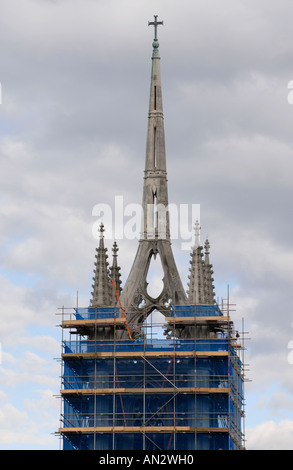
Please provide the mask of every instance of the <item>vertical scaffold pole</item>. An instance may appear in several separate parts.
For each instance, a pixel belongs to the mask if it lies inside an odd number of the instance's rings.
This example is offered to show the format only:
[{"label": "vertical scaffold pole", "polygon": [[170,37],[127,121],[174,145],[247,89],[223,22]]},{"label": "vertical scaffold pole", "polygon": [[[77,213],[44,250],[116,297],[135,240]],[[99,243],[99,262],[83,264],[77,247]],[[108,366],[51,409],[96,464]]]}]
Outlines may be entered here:
[{"label": "vertical scaffold pole", "polygon": [[144,353],[143,362],[143,420],[142,424],[143,428],[143,450],[145,450],[145,432],[146,412],[146,397],[145,393],[146,385],[146,369],[145,352],[146,334],[144,334],[143,337],[144,348],[143,355]]},{"label": "vertical scaffold pole", "polygon": [[113,338],[114,342],[113,349],[113,372],[112,376],[113,378],[113,393],[112,400],[113,398],[112,409],[112,439],[112,450],[115,450],[115,436],[116,406],[116,355],[116,310],[115,308],[114,329],[114,333]]},{"label": "vertical scaffold pole", "polygon": [[[95,451],[96,449],[96,432],[97,420],[96,422],[97,416],[97,412],[96,405],[97,395],[96,391],[97,385],[97,375],[96,371],[97,365],[97,325],[95,321],[94,334],[95,353],[94,358],[94,411],[93,409],[94,415],[94,426],[93,441],[94,439],[93,447]],[[98,318],[97,317],[97,308],[95,308],[95,320]]]},{"label": "vertical scaffold pole", "polygon": [[194,306],[194,391],[194,405],[195,409],[194,418],[194,449],[197,450],[197,421],[198,417],[197,410],[197,394],[196,390],[197,382],[197,368],[196,347],[197,346],[196,339],[197,335],[196,318],[196,306]]}]

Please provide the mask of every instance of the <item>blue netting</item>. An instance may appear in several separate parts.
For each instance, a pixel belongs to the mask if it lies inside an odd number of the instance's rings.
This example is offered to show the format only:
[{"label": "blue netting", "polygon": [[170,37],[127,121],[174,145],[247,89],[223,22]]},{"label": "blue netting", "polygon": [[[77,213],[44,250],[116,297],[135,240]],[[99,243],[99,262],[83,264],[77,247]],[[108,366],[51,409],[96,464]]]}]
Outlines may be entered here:
[{"label": "blue netting", "polygon": [[64,353],[84,353],[107,352],[133,352],[156,351],[191,351],[195,350],[200,351],[230,351],[233,355],[235,352],[231,347],[228,339],[222,338],[217,338],[215,339],[182,340],[164,339],[158,339],[148,340],[144,342],[139,340],[135,341],[126,340],[120,341],[103,340],[99,341],[92,340],[72,341],[64,341]]},{"label": "blue netting", "polygon": [[170,316],[172,317],[176,317],[209,316],[223,316],[223,315],[218,305],[196,305],[192,306],[172,306],[171,309]]},{"label": "blue netting", "polygon": [[[241,374],[241,362],[229,339],[223,336],[203,339],[150,339],[133,341],[125,340],[92,340],[64,341],[64,352],[73,355],[63,357],[63,389],[72,393],[63,396],[63,411],[64,449],[133,450],[137,449],[154,450],[194,450],[231,449],[238,448],[242,441],[241,428],[241,412],[243,401],[243,378]],[[182,306],[172,310],[170,315],[183,316],[222,316],[219,306]],[[100,309],[76,309],[76,319],[111,318],[119,315],[119,309],[105,308]],[[110,356],[114,352],[136,353],[131,357]],[[66,434],[66,428],[81,428],[84,432]],[[202,357],[194,354],[199,351],[215,353],[224,352],[224,354],[213,354]],[[165,428],[163,432],[150,432],[147,428]],[[128,432],[111,431],[120,427],[129,428]],[[147,351],[158,352],[158,355],[144,355]],[[88,353],[89,356],[74,356],[77,353]],[[101,357],[92,353],[110,353]],[[177,356],[171,352],[190,353]],[[182,432],[177,430],[181,427],[191,430]],[[172,427],[176,428],[176,432],[169,431]],[[159,353],[167,351],[167,356]],[[96,432],[88,432],[93,428]]]}]

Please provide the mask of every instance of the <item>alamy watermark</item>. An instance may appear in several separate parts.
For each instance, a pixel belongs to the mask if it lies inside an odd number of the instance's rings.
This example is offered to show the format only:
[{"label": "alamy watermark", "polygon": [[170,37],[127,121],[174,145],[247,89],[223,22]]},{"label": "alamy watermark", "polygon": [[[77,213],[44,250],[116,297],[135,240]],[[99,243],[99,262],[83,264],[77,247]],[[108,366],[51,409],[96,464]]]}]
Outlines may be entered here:
[{"label": "alamy watermark", "polygon": [[292,91],[289,92],[287,99],[288,99],[288,103],[292,105],[293,105],[293,84],[293,80],[292,80],[288,82],[288,89],[292,89]]},{"label": "alamy watermark", "polygon": [[290,341],[289,341],[288,345],[288,349],[291,351],[289,352],[287,357],[288,361],[289,364],[293,365],[293,340],[292,340]]},{"label": "alamy watermark", "polygon": [[117,240],[126,239],[131,240],[144,238],[151,239],[155,238],[166,239],[170,236],[171,240],[181,240],[181,249],[189,251],[195,240],[194,227],[195,220],[200,220],[200,204],[170,204],[166,206],[162,204],[147,204],[145,210],[141,204],[133,203],[125,204],[123,196],[115,196],[114,206],[102,203],[94,205],[92,212],[93,217],[97,218],[92,227],[92,233],[94,238],[98,239],[100,235],[100,224],[103,223],[105,227],[104,235],[106,239],[113,239]]},{"label": "alamy watermark", "polygon": [[[288,346],[287,346],[290,351],[289,352],[287,358],[289,364],[293,365],[293,340],[291,340],[290,342],[289,340]],[[292,91],[290,91],[287,98],[290,105],[293,105],[293,84],[293,80],[292,80],[288,82],[288,89],[291,89]]]}]

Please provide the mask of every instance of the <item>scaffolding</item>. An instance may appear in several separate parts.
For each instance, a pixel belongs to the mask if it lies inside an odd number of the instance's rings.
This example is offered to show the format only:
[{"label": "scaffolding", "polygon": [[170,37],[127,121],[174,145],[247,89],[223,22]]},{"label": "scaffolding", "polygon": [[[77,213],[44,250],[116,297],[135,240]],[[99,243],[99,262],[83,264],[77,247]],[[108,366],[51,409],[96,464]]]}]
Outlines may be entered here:
[{"label": "scaffolding", "polygon": [[[92,450],[232,450],[244,449],[244,391],[244,368],[241,356],[244,346],[231,321],[229,309],[215,305],[193,305],[189,306],[172,306],[167,310],[159,307],[148,316],[142,315],[143,321],[138,332],[130,324],[126,325],[126,317],[121,315],[120,307],[61,309],[62,345],[62,357],[61,388],[62,406],[60,427],[58,432],[62,439],[63,449]],[[130,337],[124,333],[129,328],[132,333]]]}]

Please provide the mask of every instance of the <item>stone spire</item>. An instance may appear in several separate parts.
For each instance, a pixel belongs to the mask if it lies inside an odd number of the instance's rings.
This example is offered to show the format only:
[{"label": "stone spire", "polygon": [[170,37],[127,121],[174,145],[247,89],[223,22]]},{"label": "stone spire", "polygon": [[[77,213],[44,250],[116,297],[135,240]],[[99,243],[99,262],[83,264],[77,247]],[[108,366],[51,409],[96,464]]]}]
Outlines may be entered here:
[{"label": "stone spire", "polygon": [[188,303],[193,304],[200,304],[204,303],[204,269],[202,247],[200,244],[200,227],[198,219],[195,224],[195,243],[192,249],[190,264],[191,266],[189,270],[190,272],[188,286]]},{"label": "stone spire", "polygon": [[193,249],[195,249],[200,246],[200,230],[201,228],[198,220],[196,220],[194,228],[195,238],[194,246]]},{"label": "stone spire", "polygon": [[143,195],[143,208],[144,220],[143,218],[142,236],[144,239],[157,238],[170,239],[168,204],[167,177],[166,166],[165,136],[164,129],[164,121],[161,80],[160,66],[159,45],[157,37],[157,25],[164,22],[158,22],[155,15],[155,21],[148,24],[155,26],[155,37],[153,43],[152,65],[147,134],[145,165]]},{"label": "stone spire", "polygon": [[[122,289],[121,286],[121,275],[120,271],[121,269],[118,265],[118,264],[117,260],[118,256],[117,254],[119,249],[117,244],[115,240],[113,246],[112,250],[113,254],[113,258],[112,265],[110,269],[110,279],[114,281],[117,292],[119,296],[120,297]],[[118,302],[115,290],[114,289],[112,283],[111,284],[112,287],[111,292],[112,292],[111,299],[111,304],[115,306]]]},{"label": "stone spire", "polygon": [[204,262],[205,282],[204,288],[205,292],[205,300],[207,304],[215,304],[215,295],[213,282],[213,280],[214,282],[212,264],[211,266],[209,258],[210,248],[210,244],[208,240],[209,239],[206,239],[205,246],[205,258]]},{"label": "stone spire", "polygon": [[108,306],[112,304],[111,303],[112,292],[110,289],[110,281],[109,276],[107,248],[104,247],[104,226],[101,222],[100,229],[100,237],[99,246],[96,250],[95,258],[96,258],[93,281],[94,280],[92,295],[91,306],[94,307]]},{"label": "stone spire", "polygon": [[[122,302],[125,307],[137,307],[143,300],[145,304],[145,311],[149,312],[154,308],[171,300],[175,304],[185,304],[186,296],[176,266],[171,247],[169,221],[167,180],[164,123],[161,82],[159,46],[157,35],[157,27],[163,22],[158,22],[155,15],[154,22],[148,23],[155,26],[155,34],[153,45],[151,79],[148,120],[146,150],[142,206],[143,210],[143,215],[140,240],[136,256],[131,270],[122,293]],[[152,298],[147,292],[147,284],[146,280],[151,261],[153,256],[160,256],[164,274],[162,291],[156,299]]]},{"label": "stone spire", "polygon": [[200,244],[200,229],[199,222],[196,220],[195,227],[195,243],[192,250],[190,264],[191,266],[189,270],[190,272],[188,286],[188,303],[193,304],[202,304],[211,305],[215,303],[214,295],[213,276],[212,278],[213,272],[209,259],[209,253],[210,245],[207,239],[205,243],[205,259],[203,256],[203,248]]}]

